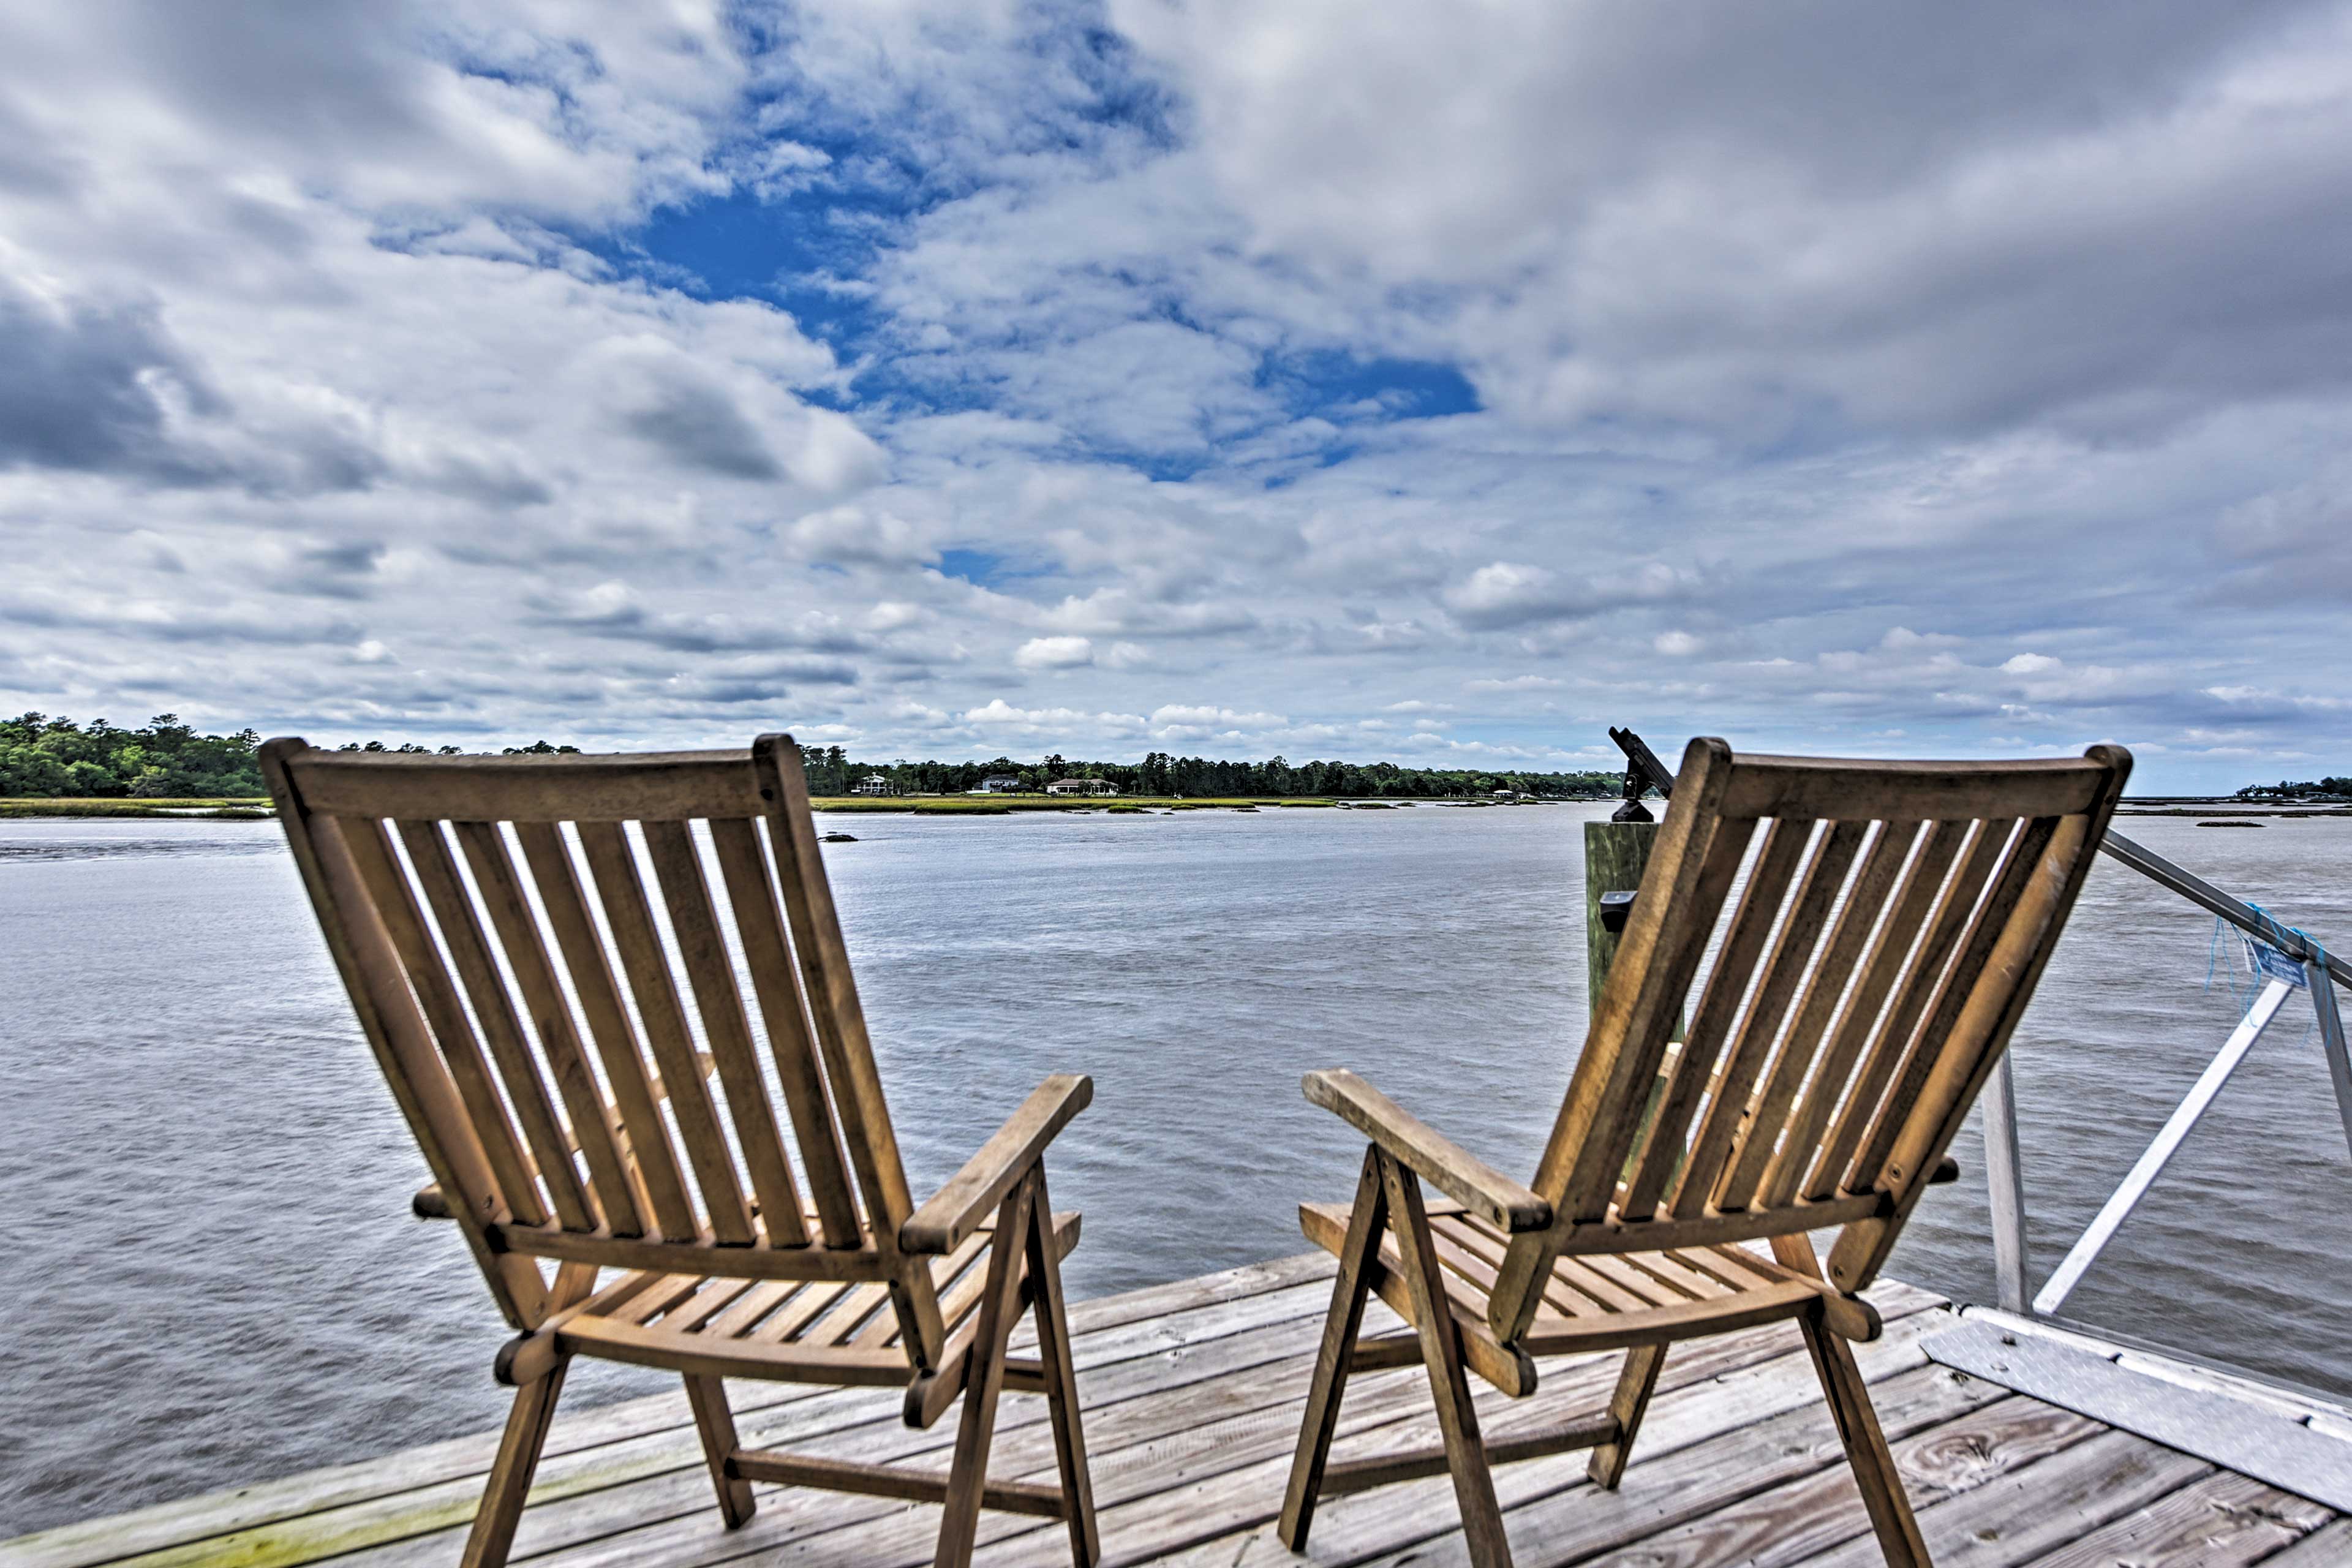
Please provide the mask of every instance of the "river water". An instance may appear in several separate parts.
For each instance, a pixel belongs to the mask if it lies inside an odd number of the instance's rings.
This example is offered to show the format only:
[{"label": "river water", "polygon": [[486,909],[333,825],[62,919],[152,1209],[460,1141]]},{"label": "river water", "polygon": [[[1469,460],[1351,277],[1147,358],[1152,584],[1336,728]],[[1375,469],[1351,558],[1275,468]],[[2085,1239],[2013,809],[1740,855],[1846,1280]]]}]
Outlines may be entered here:
[{"label": "river water", "polygon": [[[357,1032],[274,823],[0,822],[0,1182],[13,1221],[0,1359],[0,1536],[496,1426],[506,1403],[488,1372],[504,1331],[454,1230],[406,1216],[423,1167]],[[1091,1072],[1097,1095],[1051,1156],[1055,1203],[1086,1211],[1086,1240],[1067,1267],[1075,1294],[1096,1295],[1301,1250],[1294,1204],[1349,1192],[1361,1143],[1298,1093],[1303,1070],[1347,1064],[1505,1170],[1529,1170],[1575,1058],[1585,1014],[1580,825],[1607,809],[1575,807],[856,820],[828,858],[914,1188],[928,1193],[1047,1071]],[[2067,1307],[2084,1321],[2327,1389],[2352,1392],[2352,1168],[2299,994]],[[2103,859],[2017,1041],[2018,1077],[2036,1276],[2053,1267],[2235,1023],[2228,943],[2209,989],[2210,918]],[[2352,946],[2352,818],[2274,821],[2259,831],[2211,831],[2158,817],[2126,831],[2282,918]],[[1978,1141],[1957,1143],[1965,1178],[1923,1204],[1889,1272],[1969,1300],[1992,1297]],[[665,1385],[656,1373],[583,1362],[567,1387],[567,1408]]]}]

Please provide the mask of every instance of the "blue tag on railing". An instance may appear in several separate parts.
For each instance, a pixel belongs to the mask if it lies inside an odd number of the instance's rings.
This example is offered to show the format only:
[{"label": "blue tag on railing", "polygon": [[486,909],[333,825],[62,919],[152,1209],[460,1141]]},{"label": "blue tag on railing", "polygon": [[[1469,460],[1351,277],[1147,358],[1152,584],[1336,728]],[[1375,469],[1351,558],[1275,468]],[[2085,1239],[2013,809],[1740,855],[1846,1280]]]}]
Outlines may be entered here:
[{"label": "blue tag on railing", "polygon": [[2240,938],[2248,972],[2259,977],[2277,980],[2295,987],[2305,987],[2308,983],[2302,963],[2278,949],[2242,932]]}]

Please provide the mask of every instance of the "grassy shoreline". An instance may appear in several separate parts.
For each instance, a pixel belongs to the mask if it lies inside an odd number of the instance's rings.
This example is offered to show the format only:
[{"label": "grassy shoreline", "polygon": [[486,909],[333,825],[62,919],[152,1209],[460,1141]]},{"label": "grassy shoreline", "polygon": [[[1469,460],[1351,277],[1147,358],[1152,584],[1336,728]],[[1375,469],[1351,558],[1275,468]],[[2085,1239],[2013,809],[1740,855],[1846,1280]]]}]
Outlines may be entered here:
[{"label": "grassy shoreline", "polygon": [[276,815],[268,797],[147,798],[95,797],[0,797],[0,820],[29,818],[254,820],[268,820]]}]

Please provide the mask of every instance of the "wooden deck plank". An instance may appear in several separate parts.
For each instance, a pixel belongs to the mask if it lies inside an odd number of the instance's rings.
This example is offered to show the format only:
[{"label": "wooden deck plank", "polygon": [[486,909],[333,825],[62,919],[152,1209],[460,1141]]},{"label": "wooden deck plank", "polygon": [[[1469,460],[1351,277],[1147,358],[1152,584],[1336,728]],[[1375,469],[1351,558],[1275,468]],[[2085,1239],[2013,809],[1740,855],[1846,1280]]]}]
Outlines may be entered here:
[{"label": "wooden deck plank", "polygon": [[[1298,1324],[1294,1357],[1243,1373],[1229,1396],[1214,1383],[1153,1391],[1129,1404],[1101,1404],[1112,1390],[1082,1377],[1097,1501],[1108,1531],[1121,1508],[1150,1514],[1151,1500],[1189,1482],[1256,1519],[1270,1519],[1280,1500],[1279,1475],[1269,1492],[1259,1472],[1287,1463],[1320,1319],[1319,1306],[1314,1319]],[[860,1563],[925,1563],[930,1559],[937,1516],[868,1499],[794,1494],[782,1509],[772,1499],[742,1531],[723,1534],[698,1475],[666,1484],[660,1518],[647,1516],[651,1498],[600,1500],[594,1512],[612,1532],[532,1561],[562,1568],[595,1568],[624,1563],[676,1568],[727,1560],[742,1552],[846,1553]],[[1405,1424],[1430,1418],[1426,1389],[1416,1369],[1364,1374],[1353,1383],[1341,1429],[1346,1435],[1404,1429],[1403,1444],[1429,1439]],[[1067,1552],[1055,1527],[1007,1516],[986,1515],[980,1534],[989,1562],[1060,1561]],[[1557,1376],[1535,1399],[1509,1406],[1528,1420],[1599,1405],[1614,1373],[1614,1357],[1599,1357],[1580,1383]],[[1054,1463],[1039,1417],[1032,1413],[1025,1431],[1000,1435],[991,1473],[1003,1479],[1049,1479]],[[847,1457],[884,1462],[941,1450],[947,1439],[887,1424],[832,1449]],[[1756,1345],[1727,1340],[1713,1347],[1693,1347],[1679,1373],[1685,1383],[1736,1373],[1756,1356]],[[1166,1535],[1145,1531],[1126,1543],[1107,1537],[1106,1554],[1160,1550]],[[407,1568],[445,1558],[413,1556],[368,1558],[367,1568]],[[1912,1301],[1922,1318],[1933,1298],[1906,1289],[1890,1293],[1890,1303]],[[534,1549],[534,1539],[518,1536],[518,1562]],[[1931,1326],[1923,1322],[1905,1331],[1906,1343]],[[574,1531],[584,1514],[567,1504]],[[1794,1377],[1804,1359],[1797,1352],[1789,1372]]]},{"label": "wooden deck plank", "polygon": [[[2107,1524],[2063,1548],[2034,1560],[2032,1568],[2231,1568],[2234,1565],[2278,1561],[2271,1554],[2304,1540],[2336,1516],[2331,1509],[2242,1475],[2222,1470]],[[2334,1560],[2352,1563],[2352,1548]]]},{"label": "wooden deck plank", "polygon": [[[465,1480],[477,1492],[495,1454],[499,1434],[493,1430],[364,1460],[172,1501],[0,1542],[0,1564],[7,1568],[90,1568],[447,1482]],[[1163,1327],[1163,1321],[1199,1310],[1326,1281],[1337,1267],[1328,1254],[1316,1250],[1071,1305],[1073,1337],[1137,1325],[1168,1350],[1182,1342],[1182,1329]],[[657,1432],[674,1431],[691,1443],[692,1416],[681,1392],[559,1413],[547,1447],[549,1459]],[[835,1397],[832,1391],[783,1384],[738,1384],[739,1415],[813,1398]],[[1328,1287],[1298,1299],[1328,1297]],[[1015,1345],[1032,1342],[1025,1326]]]},{"label": "wooden deck plank", "polygon": [[[1154,1563],[1193,1568],[1449,1564],[1464,1559],[1449,1481],[1441,1477],[1326,1500],[1305,1559],[1285,1552],[1271,1533],[1328,1293],[1332,1260],[1319,1251],[1072,1306],[1074,1342],[1108,1565]],[[1856,1349],[1927,1538],[1944,1568],[2078,1568],[2270,1563],[2283,1568],[2352,1561],[2352,1523],[2324,1507],[1930,1362],[1919,1342],[1952,1322],[1937,1297],[1890,1280],[1870,1292],[1888,1325],[1881,1341]],[[1579,1454],[1503,1467],[1495,1478],[1522,1568],[1559,1568],[1632,1552],[1652,1563],[1875,1564],[1879,1557],[1807,1357],[1788,1324],[1676,1347],[1620,1491],[1591,1487]],[[759,1514],[738,1531],[721,1526],[685,1398],[665,1394],[560,1416],[513,1557],[528,1568],[711,1568],[740,1563],[916,1567],[932,1557],[937,1507],[761,1485]],[[331,1555],[340,1568],[447,1568],[457,1558],[496,1439],[478,1436],[0,1542],[0,1568],[284,1568]],[[835,1390],[734,1384],[739,1425],[750,1445],[943,1471],[954,1424],[908,1430],[895,1390]],[[1436,1426],[1423,1373],[1409,1366],[1357,1374],[1342,1409],[1337,1455],[1365,1458],[1433,1442]],[[1516,1402],[1480,1388],[1481,1420],[1494,1438],[1589,1412],[1606,1401],[1618,1355],[1547,1358],[1536,1394]],[[1003,1406],[992,1478],[1054,1482],[1057,1470],[1043,1401],[1019,1398]],[[979,1561],[1009,1568],[1058,1568],[1069,1551],[1059,1523],[983,1514]],[[1402,1326],[1375,1303],[1370,1332]]]},{"label": "wooden deck plank", "polygon": [[[1781,1568],[1849,1542],[1874,1542],[1870,1522],[1836,1434],[1825,1416],[1808,1421],[1797,1411],[1797,1430],[1814,1438],[1809,1448],[1791,1442],[1785,1469],[1809,1459],[1816,1464],[1811,1473],[1790,1477],[1706,1515],[1627,1542],[1639,1544],[1645,1568],[1706,1568],[1736,1561],[1746,1568]],[[1899,1436],[1887,1418],[1900,1387],[1891,1383],[1873,1389],[1895,1460],[1915,1509],[1968,1491],[2096,1435],[2100,1428],[2078,1416],[2009,1394],[1991,1400]],[[1523,1557],[1528,1568],[1579,1562],[1590,1553],[1554,1552],[1549,1536]]]},{"label": "wooden deck plank", "polygon": [[[1223,1537],[1261,1533],[1265,1561],[1293,1562],[1266,1530],[1279,1506],[1291,1447],[1286,1442],[1262,1457],[1237,1446],[1219,1450],[1223,1472],[1198,1478],[1181,1477],[1167,1489],[1103,1511],[1106,1563],[1155,1561]],[[1711,1434],[1747,1424],[1774,1407],[1772,1401],[1816,1400],[1811,1366],[1793,1331],[1778,1323],[1732,1335],[1667,1358],[1651,1421],[1681,1389],[1693,1391],[1688,1419]],[[1425,1380],[1417,1368],[1351,1378],[1334,1454],[1347,1458],[1433,1443],[1438,1435]],[[1480,1416],[1496,1436],[1600,1408],[1614,1383],[1620,1356],[1608,1354],[1546,1365],[1537,1394],[1517,1402],[1481,1390]],[[1449,1481],[1437,1478],[1325,1500],[1318,1507],[1310,1560],[1322,1560],[1326,1531],[1338,1538],[1343,1521],[1383,1509],[1390,1499],[1412,1493],[1423,1506],[1404,1517],[1425,1535],[1455,1526]],[[1580,1455],[1504,1467],[1496,1476],[1498,1493],[1508,1507],[1516,1486],[1568,1484],[1584,1473]],[[1905,1318],[1864,1352],[1885,1369],[1925,1364],[1916,1342],[1927,1326]],[[1402,1379],[1402,1417],[1366,1410],[1373,1378]],[[990,1557],[992,1563],[1052,1563],[1050,1550],[1042,1542]],[[1738,1378],[1760,1363],[1770,1370],[1745,1381],[1735,1398],[1722,1395],[1719,1380]],[[1397,1534],[1375,1529],[1373,1545],[1385,1548]],[[1236,1541],[1224,1561],[1234,1561],[1243,1546]],[[1370,1426],[1372,1441],[1354,1441]]]},{"label": "wooden deck plank", "polygon": [[2263,1561],[2263,1568],[2337,1568],[2352,1560],[2352,1517],[2341,1516],[2308,1535],[2299,1542]]},{"label": "wooden deck plank", "polygon": [[[681,1426],[544,1464],[515,1542],[516,1560],[644,1521],[696,1518],[709,1511],[700,1449],[690,1425]],[[160,1568],[230,1558],[245,1568],[274,1568],[336,1553],[356,1568],[447,1562],[471,1514],[480,1481],[470,1476],[349,1508],[280,1522],[134,1560],[138,1568]],[[1328,1291],[1312,1283],[1148,1318],[1074,1338],[1082,1389],[1132,1363],[1136,1374],[1105,1384],[1103,1393],[1155,1388],[1177,1380],[1170,1359],[1196,1342],[1223,1344],[1247,1365],[1271,1348],[1253,1331],[1297,1321],[1300,1342],[1307,1343]],[[745,1441],[754,1447],[807,1448],[834,1457],[888,1462],[948,1448],[954,1437],[951,1421],[920,1433],[903,1426],[897,1391],[830,1390],[737,1419]],[[1013,1428],[1045,1433],[1045,1408],[1024,1399],[1000,1416],[999,1453]]]},{"label": "wooden deck plank", "polygon": [[[1800,1384],[1811,1372],[1802,1351],[1770,1363],[1781,1409],[1707,1396],[1714,1384],[1697,1386],[1674,1408],[1654,1404],[1622,1489],[1607,1492],[1589,1483],[1580,1456],[1511,1465],[1496,1470],[1497,1490],[1521,1568],[1647,1542],[1660,1531],[1735,1499],[1843,1458],[1833,1431]],[[1468,1561],[1443,1477],[1326,1501],[1305,1560],[1321,1568],[1348,1564],[1462,1564]],[[2001,1391],[1940,1377],[1916,1355],[1874,1388],[1888,1431],[1907,1433],[2011,1397]],[[1298,1563],[1267,1531],[1221,1539],[1164,1561],[1184,1568],[1263,1568]]]},{"label": "wooden deck plank", "polygon": [[[2213,1466],[2111,1428],[2067,1447],[2051,1458],[1917,1510],[1920,1527],[1938,1568],[2015,1568],[2084,1538],[2094,1531],[2214,1473]],[[1804,1568],[1884,1568],[1876,1540],[1863,1533],[1832,1551],[1804,1560]]]}]

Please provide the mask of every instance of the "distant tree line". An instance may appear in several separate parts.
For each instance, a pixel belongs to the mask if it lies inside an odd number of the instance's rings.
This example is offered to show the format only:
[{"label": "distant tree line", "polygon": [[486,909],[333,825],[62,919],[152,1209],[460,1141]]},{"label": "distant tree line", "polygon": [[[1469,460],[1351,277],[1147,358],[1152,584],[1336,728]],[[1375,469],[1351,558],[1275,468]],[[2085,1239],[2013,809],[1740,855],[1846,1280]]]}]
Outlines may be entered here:
[{"label": "distant tree line", "polygon": [[[68,718],[29,712],[0,721],[0,797],[141,797],[144,798],[252,796],[267,793],[255,756],[261,736],[249,728],[229,735],[202,735],[171,713],[157,715],[141,729],[124,729],[100,719],[82,725]],[[412,743],[392,746],[373,742],[347,743],[341,750],[421,754],[434,749]],[[575,752],[578,748],[541,742],[527,747],[504,749],[509,753]],[[461,748],[444,744],[438,754],[458,754]]]},{"label": "distant tree line", "polygon": [[1486,795],[1504,789],[1546,798],[1607,798],[1620,794],[1623,774],[1616,770],[1547,773],[1520,770],[1451,770],[1409,768],[1384,762],[1367,764],[1316,760],[1295,764],[1279,755],[1260,763],[1150,753],[1138,763],[1071,761],[1057,753],[1026,764],[1003,756],[989,762],[858,761],[837,747],[803,747],[803,765],[813,795],[847,795],[871,775],[879,775],[899,793],[958,794],[976,790],[991,776],[1014,777],[1024,790],[1037,790],[1064,778],[1098,778],[1116,785],[1123,794],[1194,797],[1263,796],[1446,798]]},{"label": "distant tree line", "polygon": [[2352,798],[2352,777],[2326,776],[2315,781],[2294,782],[2283,780],[2275,784],[2257,784],[2246,786],[2236,792],[2235,798],[2242,800],[2265,800],[2326,798]]}]

